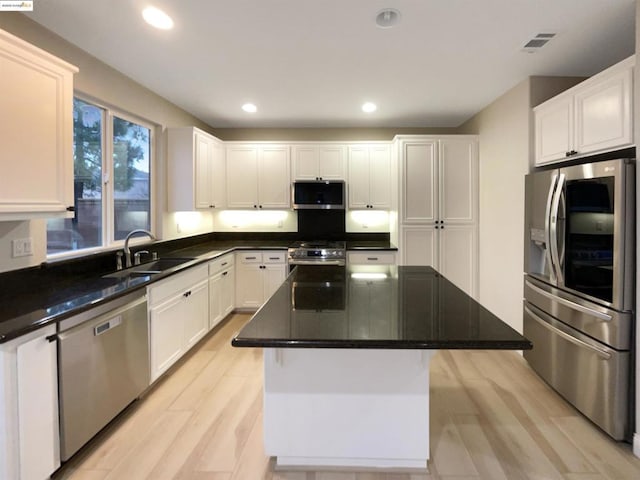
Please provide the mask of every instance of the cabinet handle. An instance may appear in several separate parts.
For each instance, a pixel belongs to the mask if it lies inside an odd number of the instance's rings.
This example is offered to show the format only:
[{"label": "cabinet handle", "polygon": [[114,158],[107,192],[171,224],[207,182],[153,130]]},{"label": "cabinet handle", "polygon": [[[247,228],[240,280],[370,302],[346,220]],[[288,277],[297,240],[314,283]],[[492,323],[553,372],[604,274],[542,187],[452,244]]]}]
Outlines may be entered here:
[{"label": "cabinet handle", "polygon": [[380,259],[377,257],[367,257],[367,260],[370,261],[377,261]]},{"label": "cabinet handle", "polygon": [[257,206],[255,203],[253,207],[256,208],[257,208]]},{"label": "cabinet handle", "polygon": [[269,260],[280,260],[280,257],[269,257]]},{"label": "cabinet handle", "polygon": [[186,291],[188,292],[183,293],[183,295],[185,298],[191,295],[192,292],[190,291]]},{"label": "cabinet handle", "polygon": [[259,208],[261,209],[264,207],[261,205],[259,205]]},{"label": "cabinet handle", "polygon": [[221,274],[224,276],[225,276],[230,272],[226,271]]},{"label": "cabinet handle", "polygon": [[245,260],[254,260],[258,257],[252,256],[250,257],[245,257]]},{"label": "cabinet handle", "polygon": [[224,262],[220,265],[223,267],[227,265],[227,262]]},{"label": "cabinet handle", "polygon": [[65,208],[67,209],[66,210],[71,212],[75,212],[75,207],[73,206],[69,206]]},{"label": "cabinet handle", "polygon": [[58,340],[59,339],[57,334],[55,334],[45,337],[46,340],[50,343],[51,343]]},{"label": "cabinet handle", "polygon": [[571,156],[571,152],[570,151],[566,151],[568,152],[565,152],[565,157],[567,157]]}]

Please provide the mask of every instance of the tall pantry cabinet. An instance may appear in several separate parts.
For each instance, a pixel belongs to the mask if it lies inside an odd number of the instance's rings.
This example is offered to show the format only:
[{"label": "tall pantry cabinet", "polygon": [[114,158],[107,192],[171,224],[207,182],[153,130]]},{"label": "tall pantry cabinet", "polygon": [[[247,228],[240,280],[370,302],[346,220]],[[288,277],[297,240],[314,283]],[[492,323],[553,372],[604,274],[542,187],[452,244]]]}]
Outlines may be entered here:
[{"label": "tall pantry cabinet", "polygon": [[478,137],[470,135],[450,136],[396,136],[400,169],[399,240],[400,246],[400,265],[430,265],[471,296],[476,296],[478,271]]}]

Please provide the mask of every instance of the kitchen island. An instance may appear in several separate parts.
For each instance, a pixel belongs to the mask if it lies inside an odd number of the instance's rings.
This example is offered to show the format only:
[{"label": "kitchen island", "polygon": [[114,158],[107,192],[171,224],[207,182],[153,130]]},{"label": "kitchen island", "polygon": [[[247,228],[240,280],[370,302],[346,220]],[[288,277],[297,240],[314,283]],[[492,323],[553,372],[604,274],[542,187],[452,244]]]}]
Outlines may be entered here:
[{"label": "kitchen island", "polygon": [[264,347],[264,420],[265,454],[276,457],[278,467],[346,468],[426,471],[429,454],[429,360],[437,349],[531,349],[531,343],[430,267],[362,266],[345,267],[298,266],[277,291],[231,342],[235,347]]}]

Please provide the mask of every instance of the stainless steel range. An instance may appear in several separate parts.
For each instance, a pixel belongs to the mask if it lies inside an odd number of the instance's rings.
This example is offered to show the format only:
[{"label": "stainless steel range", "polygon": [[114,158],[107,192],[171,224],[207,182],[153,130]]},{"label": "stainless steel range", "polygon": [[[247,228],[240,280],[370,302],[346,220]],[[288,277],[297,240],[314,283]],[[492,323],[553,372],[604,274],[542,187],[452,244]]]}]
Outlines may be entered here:
[{"label": "stainless steel range", "polygon": [[346,263],[346,245],[344,241],[303,241],[294,243],[288,250],[288,257],[289,265],[293,266],[298,265],[323,265],[344,266]]}]

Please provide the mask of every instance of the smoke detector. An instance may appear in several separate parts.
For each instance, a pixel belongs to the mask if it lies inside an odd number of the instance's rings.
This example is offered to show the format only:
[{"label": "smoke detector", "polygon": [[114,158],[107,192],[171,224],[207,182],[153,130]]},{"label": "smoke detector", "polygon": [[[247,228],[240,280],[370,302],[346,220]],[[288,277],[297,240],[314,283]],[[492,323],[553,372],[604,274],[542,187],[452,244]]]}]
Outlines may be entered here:
[{"label": "smoke detector", "polygon": [[556,33],[546,32],[548,33],[538,33],[526,43],[522,49],[523,52],[530,53],[534,53],[536,52],[545,45],[553,38],[556,36]]},{"label": "smoke detector", "polygon": [[376,23],[378,27],[383,28],[391,28],[397,25],[399,21],[401,16],[399,11],[395,9],[391,8],[385,8],[377,13],[376,18]]}]

